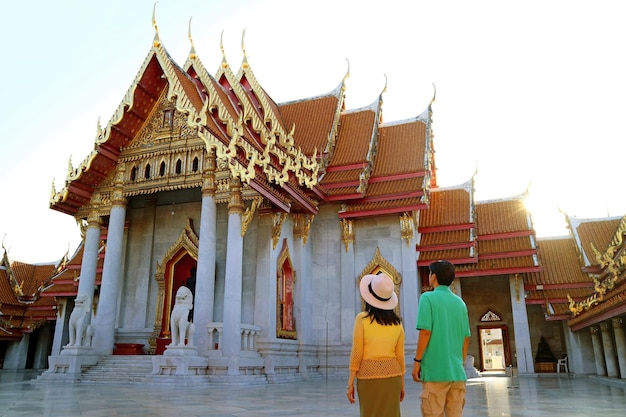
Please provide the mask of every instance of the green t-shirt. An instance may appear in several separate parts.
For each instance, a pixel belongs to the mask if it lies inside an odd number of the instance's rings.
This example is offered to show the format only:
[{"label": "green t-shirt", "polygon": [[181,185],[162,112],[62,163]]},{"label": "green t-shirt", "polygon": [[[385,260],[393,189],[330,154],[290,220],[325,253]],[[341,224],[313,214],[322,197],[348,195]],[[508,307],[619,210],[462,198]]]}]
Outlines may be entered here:
[{"label": "green t-shirt", "polygon": [[448,286],[439,285],[431,292],[427,292],[421,295],[419,303],[416,329],[421,330],[427,330],[432,333],[421,363],[421,380],[425,382],[435,382],[466,381],[467,377],[463,367],[462,351],[465,338],[470,336],[469,322],[467,308],[462,299],[450,291]]}]

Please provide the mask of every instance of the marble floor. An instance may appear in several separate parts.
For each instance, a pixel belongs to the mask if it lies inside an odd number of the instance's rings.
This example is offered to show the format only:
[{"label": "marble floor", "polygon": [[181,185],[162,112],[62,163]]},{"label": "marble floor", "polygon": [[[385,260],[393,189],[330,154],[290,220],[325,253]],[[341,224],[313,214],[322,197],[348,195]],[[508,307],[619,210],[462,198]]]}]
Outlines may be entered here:
[{"label": "marble floor", "polygon": [[[157,416],[190,417],[296,416],[355,417],[359,415],[358,404],[350,405],[345,396],[345,379],[333,378],[297,383],[242,387],[231,386],[173,387],[138,385],[73,384],[65,383],[53,384],[33,383],[29,380],[37,375],[22,371],[0,371],[0,417],[44,416],[49,417]],[[464,416],[530,416],[537,417],[582,416],[623,417],[626,413],[626,382],[605,379],[552,374],[532,377],[517,377],[495,376],[469,380]],[[402,404],[402,416],[420,416],[419,407],[420,384],[406,380],[406,396]]]}]

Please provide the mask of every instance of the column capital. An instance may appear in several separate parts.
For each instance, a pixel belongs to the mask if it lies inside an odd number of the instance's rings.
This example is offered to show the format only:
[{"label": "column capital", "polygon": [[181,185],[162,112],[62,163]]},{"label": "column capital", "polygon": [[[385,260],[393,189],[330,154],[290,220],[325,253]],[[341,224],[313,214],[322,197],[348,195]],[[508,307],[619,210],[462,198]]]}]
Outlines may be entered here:
[{"label": "column capital", "polygon": [[237,213],[242,214],[244,210],[244,205],[242,197],[241,188],[241,182],[240,178],[236,177],[231,177],[230,182],[230,197],[228,205],[229,213]]},{"label": "column capital", "polygon": [[204,171],[203,173],[202,192],[203,195],[215,195],[217,187],[216,180],[216,156],[214,148],[209,148]]},{"label": "column capital", "polygon": [[111,199],[112,206],[125,207],[127,202],[123,194],[124,188],[124,181],[126,170],[125,164],[121,163],[117,166],[114,182],[114,187]]},{"label": "column capital", "polygon": [[601,323],[600,324],[600,328],[602,332],[606,332],[609,331],[610,327],[609,323],[607,322],[603,322]]},{"label": "column capital", "polygon": [[611,321],[613,329],[614,328],[622,328],[623,323],[623,319],[620,317],[616,317],[618,318],[613,318]]}]

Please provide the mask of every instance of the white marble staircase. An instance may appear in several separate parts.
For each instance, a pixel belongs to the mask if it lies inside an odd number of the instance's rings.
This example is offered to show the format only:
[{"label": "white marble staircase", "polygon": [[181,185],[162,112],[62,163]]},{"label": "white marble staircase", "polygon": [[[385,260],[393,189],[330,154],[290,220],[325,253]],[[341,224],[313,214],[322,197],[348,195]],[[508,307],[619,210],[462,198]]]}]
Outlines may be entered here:
[{"label": "white marble staircase", "polygon": [[85,383],[120,383],[140,383],[145,382],[150,377],[152,370],[152,356],[148,355],[112,355],[104,358],[95,365],[84,371],[78,380]]}]

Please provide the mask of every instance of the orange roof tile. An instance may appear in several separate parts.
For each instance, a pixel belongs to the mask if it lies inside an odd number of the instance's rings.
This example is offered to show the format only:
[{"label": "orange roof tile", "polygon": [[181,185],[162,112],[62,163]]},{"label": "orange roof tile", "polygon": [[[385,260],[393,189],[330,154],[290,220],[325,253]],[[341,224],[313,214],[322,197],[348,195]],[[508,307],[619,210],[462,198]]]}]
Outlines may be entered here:
[{"label": "orange roof tile", "polygon": [[470,218],[471,210],[471,194],[467,189],[460,188],[442,190],[436,189],[431,189],[429,197],[430,200],[428,209],[421,212],[420,216],[418,229],[439,226],[444,226],[464,224],[468,224],[473,220]]},{"label": "orange roof tile", "polygon": [[423,184],[424,180],[423,176],[417,177],[379,182],[370,181],[368,184],[365,196],[367,198],[385,196],[395,197],[395,199],[405,196],[409,196],[413,197],[417,195],[423,195]]},{"label": "orange roof tile", "polygon": [[575,227],[575,233],[578,237],[583,250],[587,258],[591,264],[595,263],[594,259],[595,259],[591,244],[601,253],[605,252],[615,233],[616,229],[620,223],[620,219],[612,218],[614,219],[595,219],[581,220],[579,224]]},{"label": "orange roof tile", "polygon": [[330,162],[329,167],[347,165],[361,163],[367,160],[367,155],[374,132],[374,126],[376,113],[370,109],[348,112],[341,115],[337,142],[332,160]]},{"label": "orange roof tile", "polygon": [[400,123],[389,125],[383,125],[380,129],[378,141],[377,154],[375,159],[374,168],[372,176],[385,176],[402,173],[424,172],[425,158],[426,125],[416,120],[406,123]]},{"label": "orange roof tile", "polygon": [[329,135],[332,131],[334,118],[339,104],[339,99],[335,96],[327,96],[280,104],[279,109],[288,128],[295,124],[294,142],[296,146],[300,147],[305,154],[311,156],[316,148],[319,156],[325,149],[329,140]]},{"label": "orange roof tile", "polygon": [[484,202],[476,203],[476,221],[480,235],[501,234],[522,231],[530,231],[532,230],[527,209],[523,201],[519,199],[512,199],[508,200]]},{"label": "orange roof tile", "polygon": [[530,285],[565,284],[586,282],[592,283],[591,279],[587,274],[582,272],[582,267],[575,241],[571,238],[558,238],[554,239],[538,239],[539,256],[544,270],[536,273],[531,273],[525,276],[525,284]]}]

